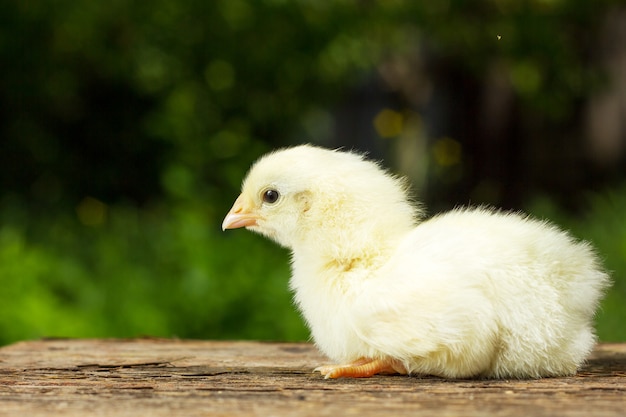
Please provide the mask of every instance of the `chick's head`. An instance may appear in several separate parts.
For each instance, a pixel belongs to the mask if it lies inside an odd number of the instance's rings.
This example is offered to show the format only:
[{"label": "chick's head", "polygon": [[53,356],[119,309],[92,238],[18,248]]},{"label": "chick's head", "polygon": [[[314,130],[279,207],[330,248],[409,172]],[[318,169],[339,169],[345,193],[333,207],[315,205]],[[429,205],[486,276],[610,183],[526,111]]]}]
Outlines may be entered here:
[{"label": "chick's head", "polygon": [[[302,213],[308,209],[309,203],[308,198],[309,192],[303,187],[299,187],[287,178],[252,171],[243,184],[242,191],[224,220],[222,226],[223,230],[243,227],[266,236],[287,247],[291,247],[293,238],[297,234]],[[263,171],[262,167],[257,171]]]},{"label": "chick's head", "polygon": [[299,156],[297,152],[276,151],[263,157],[252,166],[242,184],[241,194],[236,200],[223,222],[222,229],[230,229],[244,227],[268,237],[287,247],[292,247],[295,239],[301,229],[303,214],[310,208],[311,184],[297,167],[299,163]]},{"label": "chick's head", "polygon": [[364,159],[361,155],[349,152],[334,151],[308,145],[302,145],[267,154],[253,165],[242,184],[242,191],[222,224],[223,229],[244,227],[262,234],[291,249],[301,245],[313,250],[315,246],[341,250],[357,247],[360,242],[382,238],[414,227],[416,209],[408,200],[404,182],[388,174],[375,163]]}]

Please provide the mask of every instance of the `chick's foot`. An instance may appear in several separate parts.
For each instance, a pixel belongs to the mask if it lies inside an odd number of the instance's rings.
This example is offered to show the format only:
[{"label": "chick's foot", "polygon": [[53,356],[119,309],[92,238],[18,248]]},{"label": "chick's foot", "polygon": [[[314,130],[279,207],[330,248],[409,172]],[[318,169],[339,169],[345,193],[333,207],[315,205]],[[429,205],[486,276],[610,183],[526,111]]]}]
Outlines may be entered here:
[{"label": "chick's foot", "polygon": [[382,373],[389,374],[407,374],[406,370],[402,363],[396,360],[390,359],[376,359],[362,358],[354,362],[343,365],[329,365],[317,367],[314,371],[318,371],[327,379],[332,378],[351,377],[355,378],[366,377],[370,377],[376,374]]}]

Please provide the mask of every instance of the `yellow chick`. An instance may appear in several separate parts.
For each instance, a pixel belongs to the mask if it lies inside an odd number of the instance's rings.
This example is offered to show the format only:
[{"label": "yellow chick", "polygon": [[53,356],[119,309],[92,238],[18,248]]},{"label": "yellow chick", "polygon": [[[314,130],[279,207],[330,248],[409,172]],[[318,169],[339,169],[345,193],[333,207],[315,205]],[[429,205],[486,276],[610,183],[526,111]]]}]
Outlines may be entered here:
[{"label": "yellow chick", "polygon": [[484,208],[459,209],[425,220],[419,207],[410,200],[405,182],[358,154],[304,145],[272,152],[254,163],[243,183],[242,192],[223,221],[223,230],[244,227],[266,236],[293,251],[290,287],[319,349],[338,364],[316,368],[325,378],[366,377],[379,373],[421,374],[453,378],[518,378],[573,375],[596,343],[593,325],[594,313],[609,281],[591,247],[551,225],[513,213],[503,213]]}]

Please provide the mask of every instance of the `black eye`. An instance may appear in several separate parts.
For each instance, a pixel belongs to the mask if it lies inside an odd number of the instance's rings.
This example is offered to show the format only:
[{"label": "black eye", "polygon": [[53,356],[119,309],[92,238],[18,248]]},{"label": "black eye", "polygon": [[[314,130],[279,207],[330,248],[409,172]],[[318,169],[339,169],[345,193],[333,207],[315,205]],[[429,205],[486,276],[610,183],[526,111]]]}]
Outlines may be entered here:
[{"label": "black eye", "polygon": [[280,195],[278,191],[273,189],[269,189],[264,192],[263,197],[263,201],[269,204],[273,204],[274,203],[279,199]]}]

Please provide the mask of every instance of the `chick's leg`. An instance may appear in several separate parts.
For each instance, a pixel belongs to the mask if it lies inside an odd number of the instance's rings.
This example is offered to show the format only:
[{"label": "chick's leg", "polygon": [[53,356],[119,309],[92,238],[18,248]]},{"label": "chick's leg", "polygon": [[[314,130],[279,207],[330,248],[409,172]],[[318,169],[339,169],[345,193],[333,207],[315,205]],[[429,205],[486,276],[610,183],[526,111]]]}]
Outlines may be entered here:
[{"label": "chick's leg", "polygon": [[319,371],[326,379],[331,378],[352,377],[356,378],[363,377],[370,377],[376,374],[382,373],[395,374],[407,374],[406,369],[399,361],[391,359],[374,359],[362,358],[354,362],[343,365],[329,365],[316,368],[315,371]]}]

